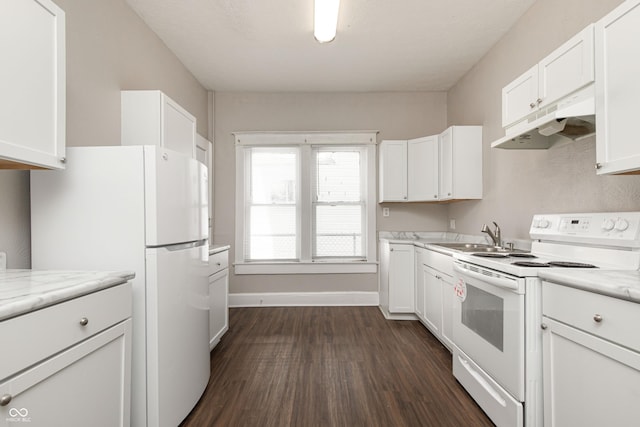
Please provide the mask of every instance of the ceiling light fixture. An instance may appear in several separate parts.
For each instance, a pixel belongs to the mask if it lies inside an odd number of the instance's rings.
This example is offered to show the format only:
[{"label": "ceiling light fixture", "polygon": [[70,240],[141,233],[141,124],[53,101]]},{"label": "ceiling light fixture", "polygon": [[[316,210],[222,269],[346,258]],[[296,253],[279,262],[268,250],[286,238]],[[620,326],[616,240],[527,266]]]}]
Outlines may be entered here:
[{"label": "ceiling light fixture", "polygon": [[314,35],[317,41],[321,43],[331,42],[335,38],[336,34],[338,16],[340,0],[314,0],[315,4],[314,11]]}]

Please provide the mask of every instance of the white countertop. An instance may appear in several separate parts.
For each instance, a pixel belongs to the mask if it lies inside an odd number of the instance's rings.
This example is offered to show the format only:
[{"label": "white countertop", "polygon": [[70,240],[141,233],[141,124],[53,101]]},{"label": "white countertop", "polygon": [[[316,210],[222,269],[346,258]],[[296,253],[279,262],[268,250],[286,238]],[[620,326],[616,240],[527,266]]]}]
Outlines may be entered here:
[{"label": "white countertop", "polygon": [[[417,232],[405,231],[401,232],[387,231],[380,231],[377,236],[381,240],[386,240],[391,243],[400,244],[412,244],[417,247],[425,248],[446,254],[447,255],[452,255],[459,252],[458,250],[444,247],[436,245],[439,243],[466,243],[491,244],[486,235],[468,235],[450,232]],[[506,241],[513,242],[515,248],[520,249],[529,250],[531,246],[531,242],[527,240],[504,239]]]},{"label": "white countertop", "polygon": [[211,245],[209,248],[209,255],[212,255],[230,249],[230,245]]},{"label": "white countertop", "polygon": [[12,317],[33,311],[51,305],[123,283],[134,278],[135,274],[129,271],[108,272],[86,271],[45,271],[23,270],[0,270],[0,321]]},{"label": "white countertop", "polygon": [[559,284],[605,295],[638,303],[640,303],[640,271],[618,270],[580,269],[553,269],[547,270],[541,269],[538,274],[542,278]]}]

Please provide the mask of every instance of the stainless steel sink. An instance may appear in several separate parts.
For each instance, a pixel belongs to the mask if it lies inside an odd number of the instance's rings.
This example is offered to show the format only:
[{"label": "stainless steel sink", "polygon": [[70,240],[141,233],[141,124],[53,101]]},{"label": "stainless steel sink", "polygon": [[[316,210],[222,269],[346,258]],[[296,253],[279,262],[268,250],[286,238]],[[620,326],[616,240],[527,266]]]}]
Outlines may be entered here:
[{"label": "stainless steel sink", "polygon": [[511,249],[500,247],[495,246],[487,244],[463,243],[435,243],[434,245],[456,250],[464,252],[484,252],[507,253],[522,253],[527,251],[515,249]]}]

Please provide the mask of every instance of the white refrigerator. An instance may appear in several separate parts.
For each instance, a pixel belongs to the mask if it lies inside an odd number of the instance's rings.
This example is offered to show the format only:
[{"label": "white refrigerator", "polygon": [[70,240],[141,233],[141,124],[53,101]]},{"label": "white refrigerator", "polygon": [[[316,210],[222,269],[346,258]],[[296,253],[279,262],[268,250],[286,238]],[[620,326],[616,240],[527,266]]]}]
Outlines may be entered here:
[{"label": "white refrigerator", "polygon": [[67,149],[67,169],[62,171],[32,171],[31,176],[31,215],[32,269],[47,269],[133,270],[136,275],[133,281],[132,423],[134,427],[176,426],[187,416],[204,391],[209,377],[208,319],[209,313],[208,290],[208,208],[207,169],[201,163],[180,153],[152,146],[114,146],[110,147],[75,147]]}]

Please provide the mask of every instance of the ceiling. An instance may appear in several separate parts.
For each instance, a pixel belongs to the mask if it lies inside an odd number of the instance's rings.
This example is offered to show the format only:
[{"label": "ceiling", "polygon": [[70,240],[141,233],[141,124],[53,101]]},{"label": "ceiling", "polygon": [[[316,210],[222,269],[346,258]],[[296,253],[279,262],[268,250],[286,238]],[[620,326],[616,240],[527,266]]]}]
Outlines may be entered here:
[{"label": "ceiling", "polygon": [[337,34],[334,42],[323,44],[316,42],[313,35],[313,0],[126,0],[129,4],[207,89],[219,91],[321,92],[436,91],[448,90],[501,38],[536,0],[341,0]]}]

